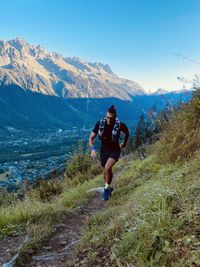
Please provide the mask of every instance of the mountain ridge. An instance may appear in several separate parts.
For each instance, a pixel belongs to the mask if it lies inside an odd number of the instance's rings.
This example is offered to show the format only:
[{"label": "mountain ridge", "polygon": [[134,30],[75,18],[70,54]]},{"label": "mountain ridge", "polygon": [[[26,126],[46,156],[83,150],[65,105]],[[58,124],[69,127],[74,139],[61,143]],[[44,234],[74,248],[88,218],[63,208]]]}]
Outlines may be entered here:
[{"label": "mountain ridge", "polygon": [[88,127],[105,114],[108,107],[112,105],[116,106],[119,118],[132,128],[143,111],[147,111],[157,102],[159,110],[163,108],[168,98],[172,98],[172,102],[177,101],[181,95],[170,92],[165,94],[161,98],[159,94],[149,94],[145,92],[141,86],[134,82],[126,79],[120,78],[113,72],[108,64],[86,62],[78,57],[66,57],[54,52],[49,52],[40,45],[34,46],[30,45],[20,38],[18,38],[8,41],[0,40],[0,128],[5,129],[9,127],[14,127],[21,129],[33,127],[44,128],[68,128],[75,124],[81,127],[84,125]]},{"label": "mountain ridge", "polygon": [[97,98],[106,97],[116,97],[125,100],[131,100],[131,96],[145,94],[144,89],[137,83],[126,79],[120,78],[113,72],[108,64],[86,62],[76,57],[66,57],[54,52],[47,52],[47,50],[39,45],[36,46],[30,45],[20,38],[16,38],[8,41],[0,40],[0,85],[5,85],[16,84],[27,90],[31,90],[33,92],[38,92],[43,94],[59,96],[65,98],[93,97]]}]

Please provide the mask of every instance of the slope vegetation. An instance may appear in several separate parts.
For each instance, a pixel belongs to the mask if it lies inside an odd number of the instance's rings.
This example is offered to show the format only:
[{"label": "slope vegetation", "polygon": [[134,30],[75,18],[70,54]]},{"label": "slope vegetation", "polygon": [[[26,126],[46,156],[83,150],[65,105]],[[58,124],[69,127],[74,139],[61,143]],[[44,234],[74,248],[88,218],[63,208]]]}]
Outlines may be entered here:
[{"label": "slope vegetation", "polygon": [[[162,134],[160,141],[152,147],[148,148],[149,156],[143,160],[137,159],[132,155],[122,158],[115,167],[115,174],[117,178],[115,182],[115,189],[110,200],[102,205],[96,203],[101,203],[100,195],[90,192],[89,189],[103,185],[103,179],[101,175],[95,176],[99,171],[97,165],[88,164],[89,160],[86,156],[82,157],[76,155],[69,164],[65,179],[41,184],[37,189],[31,189],[25,196],[23,200],[18,200],[11,196],[4,199],[0,211],[1,253],[4,252],[1,258],[5,261],[18,252],[19,255],[16,264],[30,266],[35,260],[41,266],[50,266],[48,260],[56,253],[64,257],[53,261],[53,266],[160,266],[200,266],[200,169],[199,164],[200,158],[199,135],[199,98],[198,93],[188,105],[184,106],[174,117]],[[66,246],[65,254],[58,243],[59,236],[54,227],[59,224],[60,242],[64,242],[62,236],[76,231],[75,243]],[[56,240],[55,246],[49,246],[48,240]],[[10,240],[14,240],[9,249],[12,254],[8,254],[8,245]],[[80,214],[84,211],[86,217],[84,221]],[[78,231],[76,219],[81,220]],[[49,252],[43,256],[43,254],[49,247]],[[18,241],[22,246],[15,246]],[[15,236],[21,237],[20,241]],[[187,145],[183,141],[187,139]],[[167,137],[170,132],[171,138]],[[72,218],[73,223],[69,223]],[[55,249],[60,247],[60,251]]]}]

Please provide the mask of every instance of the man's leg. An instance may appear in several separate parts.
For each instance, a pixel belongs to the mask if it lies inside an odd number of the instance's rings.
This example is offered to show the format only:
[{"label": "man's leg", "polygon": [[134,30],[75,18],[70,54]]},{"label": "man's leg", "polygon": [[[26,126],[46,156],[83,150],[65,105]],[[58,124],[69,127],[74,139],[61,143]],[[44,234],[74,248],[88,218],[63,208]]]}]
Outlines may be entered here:
[{"label": "man's leg", "polygon": [[108,200],[110,198],[112,190],[113,190],[110,186],[113,177],[112,168],[116,162],[117,161],[112,158],[108,158],[108,159],[104,168],[104,173],[103,171],[104,176],[105,186],[104,191],[102,196],[103,198],[103,200]]},{"label": "man's leg", "polygon": [[[103,167],[103,172],[104,182],[108,184],[109,183],[109,186],[111,184],[113,176],[112,170],[109,171],[109,177],[108,179],[108,174],[106,170],[105,171],[105,167]],[[106,182],[108,181],[108,183]],[[110,184],[109,182],[110,181]]]},{"label": "man's leg", "polygon": [[112,181],[113,175],[112,171],[112,167],[114,166],[117,161],[112,158],[108,158],[108,159],[104,168],[104,173],[103,171],[105,183],[108,185],[110,185]]}]

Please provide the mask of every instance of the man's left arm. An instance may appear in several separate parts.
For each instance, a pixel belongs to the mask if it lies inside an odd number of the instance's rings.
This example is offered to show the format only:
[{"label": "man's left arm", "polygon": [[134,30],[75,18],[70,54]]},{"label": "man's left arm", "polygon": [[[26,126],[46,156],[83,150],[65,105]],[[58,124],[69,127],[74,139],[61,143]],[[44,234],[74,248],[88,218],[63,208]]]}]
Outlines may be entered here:
[{"label": "man's left arm", "polygon": [[124,141],[120,144],[120,148],[124,148],[126,146],[129,136],[129,131],[126,125],[122,123],[121,126],[121,131],[124,132],[125,136]]}]

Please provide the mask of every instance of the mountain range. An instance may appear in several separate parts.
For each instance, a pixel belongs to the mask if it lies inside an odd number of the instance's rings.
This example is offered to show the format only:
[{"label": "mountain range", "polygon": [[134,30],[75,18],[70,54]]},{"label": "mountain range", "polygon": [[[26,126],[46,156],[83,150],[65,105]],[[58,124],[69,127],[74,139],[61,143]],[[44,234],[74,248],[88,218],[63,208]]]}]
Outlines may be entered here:
[{"label": "mountain range", "polygon": [[144,94],[144,91],[140,85],[135,82],[125,79],[120,78],[114,74],[109,65],[100,63],[92,63],[86,62],[76,57],[71,58],[69,57],[64,58],[64,57],[56,53],[50,53],[40,46],[32,46],[28,44],[22,39],[17,38],[9,41],[0,41],[0,86],[14,84],[32,92],[42,93],[46,95],[57,96],[65,98],[92,98],[115,97],[126,100],[130,99],[130,95]]},{"label": "mountain range", "polygon": [[[149,108],[153,103],[142,87],[136,82],[118,77],[111,69],[108,64],[86,62],[76,57],[66,57],[54,52],[49,52],[44,48],[39,45],[30,45],[20,38],[7,41],[0,39],[0,127],[3,128],[10,126],[18,128],[41,127],[70,127],[73,125],[82,125],[94,122],[98,118],[104,116],[105,111],[110,105],[115,104],[122,118],[131,123],[138,117],[143,108]],[[145,102],[144,99],[149,98],[149,105],[143,106],[141,101]],[[137,95],[137,102],[134,101]],[[154,93],[153,99],[156,97]]]}]

